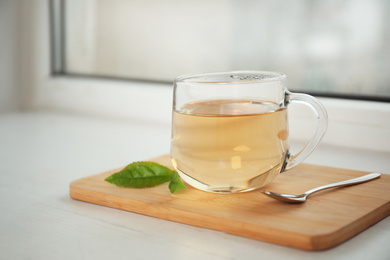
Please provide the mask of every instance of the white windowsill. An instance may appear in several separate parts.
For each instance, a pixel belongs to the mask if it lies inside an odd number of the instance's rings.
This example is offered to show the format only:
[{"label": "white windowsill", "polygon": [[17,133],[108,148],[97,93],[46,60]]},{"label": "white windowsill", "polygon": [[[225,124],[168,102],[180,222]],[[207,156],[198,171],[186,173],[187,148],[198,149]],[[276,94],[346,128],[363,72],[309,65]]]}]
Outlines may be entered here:
[{"label": "white windowsill", "polygon": [[[80,78],[60,77],[51,77],[47,76],[40,81],[36,97],[32,105],[33,109],[41,109],[57,111],[67,111],[106,117],[152,121],[170,125],[172,101],[172,86],[164,84]],[[390,151],[390,139],[388,135],[390,131],[390,104],[386,103],[325,98],[319,98],[327,110],[329,122],[327,132],[322,140],[323,144],[340,146],[350,148],[365,149],[379,151]],[[289,116],[290,120],[291,138],[306,142],[311,136],[314,130],[315,120],[310,110],[301,106],[292,106]]]}]

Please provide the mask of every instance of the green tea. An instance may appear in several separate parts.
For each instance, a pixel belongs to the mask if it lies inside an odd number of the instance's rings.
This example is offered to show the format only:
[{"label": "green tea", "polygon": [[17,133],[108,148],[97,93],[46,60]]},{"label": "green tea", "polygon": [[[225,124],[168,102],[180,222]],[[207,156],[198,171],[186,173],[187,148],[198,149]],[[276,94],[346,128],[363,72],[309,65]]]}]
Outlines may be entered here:
[{"label": "green tea", "polygon": [[229,192],[246,191],[260,187],[273,180],[275,176],[279,174],[289,148],[287,112],[286,108],[280,108],[278,104],[267,101],[239,99],[241,100],[210,100],[188,103],[181,107],[180,111],[173,111],[171,150],[173,164],[183,179],[192,186],[214,192]]}]

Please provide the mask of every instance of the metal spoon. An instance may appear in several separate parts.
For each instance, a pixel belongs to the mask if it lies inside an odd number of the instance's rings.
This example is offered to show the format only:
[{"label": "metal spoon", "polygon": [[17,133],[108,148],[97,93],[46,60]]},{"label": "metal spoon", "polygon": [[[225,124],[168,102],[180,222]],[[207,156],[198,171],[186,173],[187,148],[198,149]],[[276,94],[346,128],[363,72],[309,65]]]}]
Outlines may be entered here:
[{"label": "metal spoon", "polygon": [[258,191],[270,197],[284,202],[293,203],[301,203],[305,202],[308,196],[312,194],[321,190],[338,187],[342,187],[346,186],[353,185],[369,181],[380,177],[381,173],[372,173],[356,178],[331,184],[321,186],[307,191],[301,194],[296,195],[284,194],[275,193],[275,192],[266,191],[259,189]]}]

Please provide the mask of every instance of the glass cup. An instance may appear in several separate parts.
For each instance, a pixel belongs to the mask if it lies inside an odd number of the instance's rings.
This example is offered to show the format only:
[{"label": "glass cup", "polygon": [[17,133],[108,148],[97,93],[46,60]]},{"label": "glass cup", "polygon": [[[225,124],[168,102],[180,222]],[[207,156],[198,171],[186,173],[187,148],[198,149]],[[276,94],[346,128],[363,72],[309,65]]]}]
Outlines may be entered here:
[{"label": "glass cup", "polygon": [[[195,188],[209,192],[228,193],[242,192],[257,189],[271,182],[279,173],[292,168],[299,164],[316,148],[326,131],[327,125],[327,114],[325,108],[313,96],[288,92],[286,85],[286,75],[274,72],[256,71],[234,71],[227,72],[180,76],[174,81],[173,100],[171,156],[173,164],[182,179]],[[313,110],[317,117],[317,127],[313,136],[302,150],[294,155],[290,154],[289,149],[288,105],[294,102],[304,103]]]}]

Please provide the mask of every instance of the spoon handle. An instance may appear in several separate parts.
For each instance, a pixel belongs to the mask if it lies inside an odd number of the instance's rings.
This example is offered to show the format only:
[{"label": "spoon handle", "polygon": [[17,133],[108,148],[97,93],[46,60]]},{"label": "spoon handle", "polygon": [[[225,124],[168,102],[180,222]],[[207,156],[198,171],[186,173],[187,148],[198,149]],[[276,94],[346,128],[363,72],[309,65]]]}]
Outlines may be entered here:
[{"label": "spoon handle", "polygon": [[381,174],[379,173],[371,173],[360,177],[347,180],[331,184],[320,186],[307,191],[304,194],[308,195],[321,190],[337,187],[341,187],[346,186],[357,184],[375,179],[376,178],[380,177]]}]

